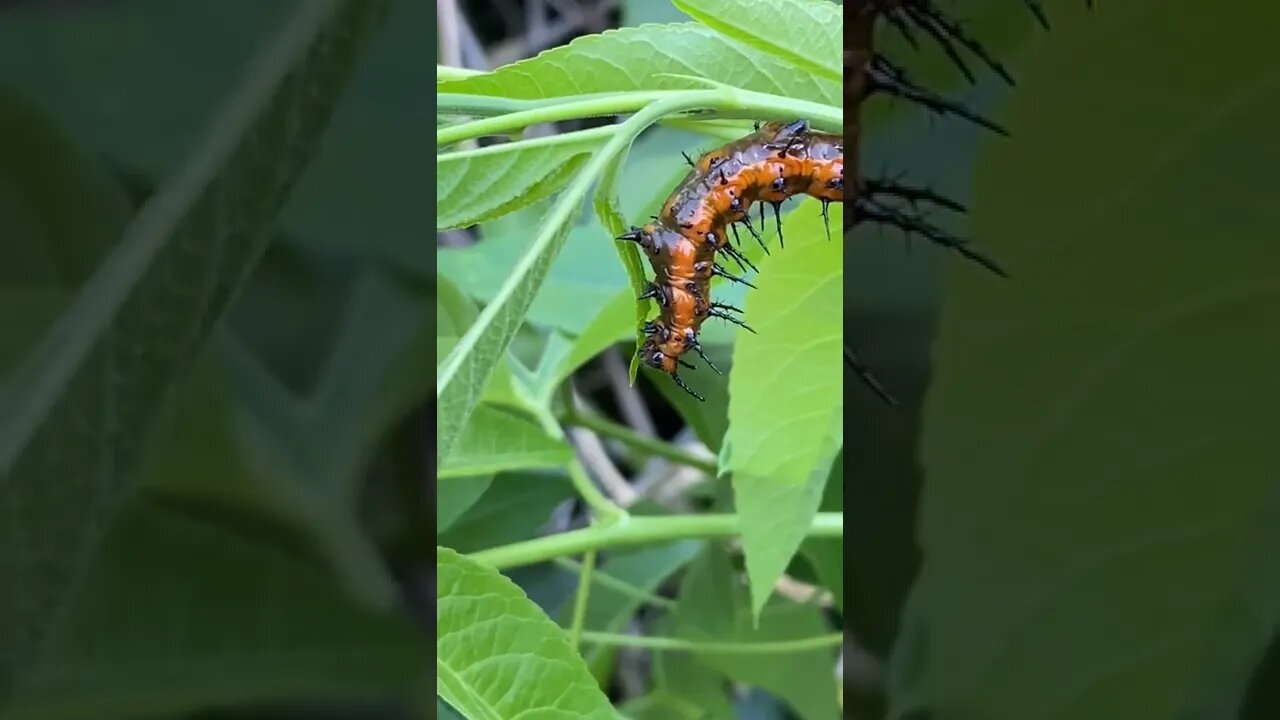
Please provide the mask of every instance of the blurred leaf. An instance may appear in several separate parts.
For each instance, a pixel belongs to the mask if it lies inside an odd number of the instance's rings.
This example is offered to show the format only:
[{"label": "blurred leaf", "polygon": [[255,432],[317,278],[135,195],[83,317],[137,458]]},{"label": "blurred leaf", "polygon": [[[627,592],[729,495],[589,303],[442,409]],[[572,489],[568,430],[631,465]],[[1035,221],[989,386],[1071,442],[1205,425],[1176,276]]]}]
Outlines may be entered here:
[{"label": "blurred leaf", "polygon": [[556,377],[560,382],[595,357],[618,342],[631,339],[634,328],[633,324],[635,300],[631,290],[623,290],[617,294],[599,311],[595,318],[574,341],[571,351],[561,364],[556,373]]},{"label": "blurred leaf", "polygon": [[680,74],[698,76],[745,89],[831,105],[841,104],[842,90],[839,81],[820,78],[758,50],[733,41],[704,26],[693,23],[626,28],[578,38],[566,45],[543,52],[536,56],[472,78],[437,85],[437,92],[476,94],[530,99],[639,90],[702,89],[703,84],[663,74]]},{"label": "blurred leaf", "polygon": [[335,1],[303,4],[269,49],[262,53],[206,139],[134,219],[120,244],[16,374],[0,404],[13,410],[0,417],[0,505],[20,509],[21,522],[0,524],[0,586],[23,588],[23,592],[0,594],[0,699],[6,694],[14,673],[42,643],[75,584],[83,558],[97,546],[104,528],[126,494],[129,475],[150,422],[167,391],[196,352],[244,276],[264,251],[270,224],[313,150],[347,79],[385,9],[385,4]]},{"label": "blurred leaf", "polygon": [[516,585],[496,571],[445,548],[437,547],[437,693],[469,718],[559,717],[612,719],[618,716],[563,631],[550,620]]},{"label": "blurred leaf", "polygon": [[[928,472],[920,532],[926,563],[912,598],[928,640],[921,682],[936,718],[1234,717],[1252,665],[1260,657],[1280,614],[1280,577],[1274,562],[1280,500],[1270,411],[1280,403],[1280,349],[1272,309],[1280,296],[1274,228],[1280,218],[1270,190],[1280,155],[1272,138],[1280,101],[1276,67],[1258,61],[1280,8],[1237,1],[1170,12],[1130,0],[1090,13],[1063,2],[1051,36],[1033,46],[1003,121],[1018,131],[1015,143],[991,143],[978,171],[975,229],[1018,280],[1002,284],[955,266],[935,351],[938,370],[928,399],[922,457]],[[1193,46],[1198,60],[1170,70],[1169,48]],[[1225,33],[1205,30],[1236,14],[1250,17]]]},{"label": "blurred leaf", "polygon": [[839,81],[843,76],[843,7],[824,0],[774,0],[768,4],[749,0],[675,0],[675,5],[696,20],[729,37],[770,54],[816,75]]},{"label": "blurred leaf", "polygon": [[437,155],[436,186],[438,212],[436,219],[436,230],[468,226],[495,218],[549,197],[566,185],[587,155],[598,150],[614,131],[611,126],[585,130]]},{"label": "blurred leaf", "polygon": [[441,699],[437,697],[437,717],[443,720],[467,720],[460,715],[450,706]]},{"label": "blurred leaf", "polygon": [[[695,707],[701,709],[702,715],[694,716],[694,720],[739,720],[730,702],[730,688],[725,675],[701,662],[696,655],[688,653],[660,652],[655,654],[653,674],[656,691],[678,701],[681,708]],[[661,627],[674,627],[676,622],[660,623]]]},{"label": "blurred leaf", "polygon": [[0,244],[0,284],[48,282],[74,291],[90,274],[101,258],[117,243],[133,213],[133,205],[119,183],[104,167],[68,137],[55,119],[16,90],[0,85],[0,156],[6,159],[0,166],[0,227],[4,227],[6,241]]},{"label": "blurred leaf", "polygon": [[423,674],[430,659],[421,632],[403,616],[369,614],[333,592],[328,577],[286,552],[153,504],[139,502],[121,515],[85,579],[86,585],[71,608],[70,619],[43,662],[29,669],[11,704],[0,711],[3,720],[85,717],[103,718],[176,717],[209,706],[311,697],[340,701],[387,695],[404,696]]},{"label": "blurred leaf", "polygon": [[[817,608],[774,599],[760,615],[758,629],[752,629],[753,617],[744,588],[734,577],[726,553],[712,544],[692,565],[686,575],[679,597],[677,636],[692,640],[750,642],[792,640],[818,636],[832,631]],[[837,717],[835,666],[837,648],[831,648],[784,654],[739,654],[695,652],[698,662],[721,672],[731,679],[767,690],[785,701],[805,720],[832,720]]]},{"label": "blurred leaf", "polygon": [[[753,608],[758,612],[803,539],[817,511],[832,463],[842,441],[843,381],[842,346],[843,244],[836,237],[828,241],[816,203],[805,201],[805,210],[789,216],[783,232],[791,240],[762,261],[759,288],[747,295],[745,319],[759,334],[743,332],[735,343],[734,366],[729,381],[729,427],[721,454],[721,473],[732,473],[736,507],[741,517],[744,549],[752,588]],[[836,228],[843,226],[840,205],[833,205],[831,223]]]},{"label": "blurred leaf", "polygon": [[450,478],[446,478],[438,482],[436,492],[436,527],[437,537],[452,527],[455,521],[478,501],[491,486],[493,479],[493,475],[482,475]]},{"label": "blurred leaf", "polygon": [[[684,540],[648,546],[632,552],[613,554],[596,568],[596,575],[603,574],[651,594],[668,578],[690,562],[703,545],[700,541]],[[584,622],[584,629],[603,632],[620,633],[643,604],[640,599],[598,582],[592,586]],[[609,646],[595,646],[586,650],[584,656],[596,676],[601,678],[605,659],[613,656],[619,648]],[[570,625],[576,598],[569,598],[562,607],[560,614],[561,624]]]},{"label": "blurred leaf", "polygon": [[372,270],[360,278],[343,312],[339,331],[322,366],[318,382],[311,396],[297,399],[244,350],[233,345],[230,354],[240,387],[243,406],[241,439],[251,471],[281,505],[294,508],[315,543],[347,581],[349,587],[370,602],[383,607],[393,602],[397,591],[372,542],[360,528],[356,510],[368,463],[386,435],[429,397],[430,377],[423,371],[435,349],[431,300]]},{"label": "blurred leaf", "polygon": [[[705,398],[706,402],[700,402],[678,387],[670,377],[659,371],[645,367],[641,374],[650,380],[661,394],[678,412],[694,431],[700,441],[714,453],[719,453],[728,427],[729,383],[728,377],[732,377],[732,347],[724,345],[709,345],[709,339],[703,339],[704,351],[712,361],[725,375],[717,375],[709,372],[700,374],[694,381],[682,374],[683,379]],[[704,328],[704,334],[708,331],[712,326],[708,323]],[[717,295],[717,300],[728,302]]]},{"label": "blurred leaf", "polygon": [[526,472],[504,473],[496,476],[480,500],[473,505],[445,532],[440,533],[439,542],[463,552],[468,553],[532,538],[538,529],[547,523],[553,510],[562,503],[574,496],[573,490],[564,474]]},{"label": "blurred leaf", "polygon": [[460,337],[475,320],[479,313],[474,304],[453,282],[437,274],[436,281],[437,323],[436,328],[436,337],[443,336]]},{"label": "blurred leaf", "polygon": [[445,478],[491,474],[509,470],[564,467],[573,456],[573,451],[563,440],[548,437],[537,424],[508,412],[482,404],[476,408],[454,450],[437,471],[437,478]]},{"label": "blurred leaf", "polygon": [[629,700],[618,709],[629,720],[710,720],[711,716],[707,710],[665,690],[655,690],[643,696]]},{"label": "blurred leaf", "polygon": [[0,308],[21,308],[21,312],[7,312],[0,314],[0,394],[6,391],[5,384],[11,377],[10,373],[18,366],[24,355],[45,333],[68,302],[70,295],[66,290],[56,285],[43,283],[32,285],[20,284],[8,285],[0,283]]},{"label": "blurred leaf", "polygon": [[648,23],[675,23],[687,21],[687,16],[682,13],[672,4],[668,2],[655,2],[651,0],[622,0],[622,25],[632,27]]},{"label": "blurred leaf", "polygon": [[[0,81],[28,93],[61,119],[77,140],[151,176],[161,177],[183,161],[221,99],[234,86],[246,57],[274,32],[298,3],[225,0],[209,4],[176,5],[168,0],[130,0],[68,10],[55,4],[37,3],[7,14],[0,26]],[[421,68],[431,61],[432,50],[421,42],[422,29],[435,23],[434,3],[398,2],[391,4],[389,21],[369,50],[350,89],[350,99],[333,114],[322,153],[316,156],[280,216],[281,223],[312,247],[329,246],[381,257],[425,258],[435,250],[421,240],[421,229],[430,222],[430,204],[423,202],[423,189],[431,183],[434,140],[423,130],[435,102],[421,89]]]}]

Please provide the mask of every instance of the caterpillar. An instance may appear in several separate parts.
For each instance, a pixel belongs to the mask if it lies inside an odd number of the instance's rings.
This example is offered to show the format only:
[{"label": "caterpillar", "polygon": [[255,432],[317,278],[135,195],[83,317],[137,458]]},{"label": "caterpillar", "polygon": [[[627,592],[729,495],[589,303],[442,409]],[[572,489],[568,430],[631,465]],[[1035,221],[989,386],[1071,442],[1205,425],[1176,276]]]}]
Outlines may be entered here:
[{"label": "caterpillar", "polygon": [[685,383],[677,370],[694,367],[682,357],[692,350],[715,372],[720,372],[706,355],[699,340],[700,327],[708,318],[717,317],[754,333],[751,327],[734,315],[741,309],[712,301],[710,280],[717,276],[753,287],[745,278],[733,274],[716,262],[719,253],[732,260],[744,272],[757,269],[740,250],[741,239],[737,229],[740,223],[768,254],[769,249],[749,216],[752,205],[759,203],[761,230],[765,223],[764,204],[772,205],[780,246],[784,247],[781,225],[781,204],[786,200],[802,193],[819,199],[829,239],[829,203],[844,201],[844,153],[843,136],[813,131],[805,119],[788,123],[771,122],[758,125],[753,133],[701,155],[697,161],[685,157],[692,169],[669,196],[653,223],[631,229],[616,239],[638,243],[646,255],[655,277],[640,299],[654,298],[660,315],[643,327],[644,341],[638,351],[644,364],[670,375],[678,386],[700,401],[705,399]]}]

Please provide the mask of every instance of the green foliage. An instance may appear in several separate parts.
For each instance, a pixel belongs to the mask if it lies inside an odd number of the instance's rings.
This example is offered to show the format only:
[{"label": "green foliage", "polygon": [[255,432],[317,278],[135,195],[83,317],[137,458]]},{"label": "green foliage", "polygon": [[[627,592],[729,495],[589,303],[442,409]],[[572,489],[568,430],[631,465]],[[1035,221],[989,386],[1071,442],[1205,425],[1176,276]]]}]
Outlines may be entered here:
[{"label": "green foliage", "polygon": [[[19,161],[0,168],[0,307],[0,508],[0,586],[0,719],[183,717],[255,703],[343,703],[362,698],[411,705],[428,671],[424,634],[403,608],[385,553],[417,519],[411,506],[375,517],[365,502],[373,467],[398,475],[387,448],[409,413],[426,400],[425,358],[435,337],[431,297],[372,266],[382,248],[333,264],[344,228],[325,214],[334,208],[372,207],[351,196],[350,169],[366,177],[356,194],[398,182],[359,164],[385,150],[352,126],[385,134],[393,99],[354,123],[347,86],[387,85],[385,65],[368,74],[365,59],[417,46],[416,26],[383,2],[219,3],[215,11],[147,0],[91,10],[29,8],[5,15],[0,40],[0,154]],[[400,218],[372,209],[360,224],[361,236],[386,241]],[[284,214],[289,233],[272,230]],[[404,185],[417,195],[426,179]]]},{"label": "green foliage", "polygon": [[[804,537],[821,500],[832,462],[843,441],[842,313],[832,311],[840,307],[843,290],[843,242],[826,238],[816,201],[805,201],[783,230],[793,232],[791,245],[770,255],[761,267],[762,283],[758,291],[749,294],[745,310],[758,334],[746,334],[735,344],[734,371],[730,379],[729,427],[721,454],[721,473],[731,473],[753,594],[753,610],[758,613]],[[831,222],[839,229],[843,215],[836,209]]]},{"label": "green foliage", "polygon": [[[1063,2],[1051,35],[1032,44],[1018,69],[1021,83],[999,115],[1018,134],[1016,143],[991,143],[978,162],[973,229],[1018,279],[998,285],[957,266],[950,274],[921,452],[928,474],[919,536],[927,560],[913,594],[896,659],[897,718],[916,705],[930,706],[933,717],[1113,718],[1236,717],[1249,674],[1280,618],[1280,578],[1273,560],[1279,511],[1271,415],[1280,400],[1280,343],[1272,329],[1277,297],[1276,206],[1268,189],[1280,160],[1272,135],[1280,100],[1274,65],[1257,61],[1278,18],[1276,7],[1234,1],[1169,13],[1140,2],[1116,2],[1090,14]],[[1171,69],[1171,49],[1195,45],[1197,60]],[[1227,33],[1205,32],[1224,17],[1241,17]]]},{"label": "green foliage", "polygon": [[[128,478],[142,449],[141,442],[166,392],[195,353],[249,268],[261,256],[269,236],[267,230],[313,149],[355,61],[384,10],[380,4],[331,2],[305,6],[253,68],[253,75],[232,98],[226,112],[187,163],[165,183],[124,232],[122,241],[86,283],[83,291],[9,380],[1,404],[8,410],[0,421],[0,505],[20,510],[22,521],[0,525],[0,584],[23,591],[5,594],[0,609],[6,628],[0,643],[0,694],[8,689],[19,666],[43,643],[78,578],[82,558],[94,552],[128,488]],[[322,45],[329,51],[322,55],[308,51]]]},{"label": "green foliage", "polygon": [[467,717],[492,719],[530,717],[617,718],[616,713],[563,632],[517,586],[497,572],[446,548],[438,548],[436,569],[437,635],[437,689],[442,698]]},{"label": "green foliage", "polygon": [[[493,586],[493,602],[482,594],[502,577],[473,564],[464,576],[480,590],[449,596],[449,635],[441,634],[437,649],[462,662],[436,690],[459,715],[476,718],[557,712],[556,703],[585,693],[575,666],[594,672],[593,688],[613,679],[630,626],[639,622],[667,641],[691,648],[722,643],[717,653],[661,651],[659,664],[679,669],[621,710],[631,717],[674,717],[703,708],[730,718],[726,680],[753,684],[783,699],[806,719],[838,716],[832,621],[817,607],[770,596],[806,537],[822,535],[828,545],[811,545],[827,583],[839,584],[839,503],[818,514],[840,444],[840,399],[839,352],[842,243],[827,237],[815,202],[783,215],[784,248],[771,238],[772,255],[744,244],[746,256],[761,267],[757,291],[717,285],[717,300],[743,304],[760,338],[708,324],[702,338],[728,379],[706,371],[683,376],[710,400],[699,404],[648,370],[633,381],[653,384],[713,453],[732,443],[721,478],[705,477],[699,488],[717,495],[731,490],[741,515],[678,513],[645,503],[624,510],[597,490],[565,443],[564,433],[581,419],[564,391],[571,374],[619,343],[629,354],[650,301],[637,302],[647,267],[633,245],[612,239],[628,226],[647,221],[685,173],[678,156],[745,133],[743,120],[808,118],[822,130],[841,129],[839,5],[790,0],[750,16],[764,23],[790,18],[789,36],[771,39],[744,31],[741,2],[725,1],[681,4],[698,22],[629,27],[582,38],[489,73],[438,76],[436,96],[456,121],[437,125],[443,172],[437,184],[442,229],[478,223],[476,245],[440,251],[437,372],[440,547],[449,548],[445,564],[492,561],[533,597],[545,599],[570,636],[549,625],[546,657],[577,656],[538,683],[537,694],[486,695],[497,683],[533,676],[526,644],[535,633],[508,635],[484,615],[501,598],[521,616],[530,608],[515,586]],[[592,426],[629,465],[655,455],[709,468],[707,460],[620,427]],[[721,552],[724,573],[689,561],[713,537],[742,534],[755,613]],[[571,579],[587,590],[581,609],[561,569],[548,576],[545,562],[590,547],[611,548],[596,568]],[[591,509],[593,526],[538,539],[553,510],[576,496]],[[617,124],[525,140],[519,132],[541,122],[623,115]],[[736,608],[727,627],[708,611],[714,605]],[[481,136],[507,139],[477,151],[463,144]],[[678,605],[663,596],[674,585],[683,599]],[[582,629],[581,646],[559,645]],[[788,37],[807,42],[801,58]],[[590,192],[595,217],[581,213]],[[786,378],[805,377],[801,393]],[[696,594],[707,605],[685,607]]]}]

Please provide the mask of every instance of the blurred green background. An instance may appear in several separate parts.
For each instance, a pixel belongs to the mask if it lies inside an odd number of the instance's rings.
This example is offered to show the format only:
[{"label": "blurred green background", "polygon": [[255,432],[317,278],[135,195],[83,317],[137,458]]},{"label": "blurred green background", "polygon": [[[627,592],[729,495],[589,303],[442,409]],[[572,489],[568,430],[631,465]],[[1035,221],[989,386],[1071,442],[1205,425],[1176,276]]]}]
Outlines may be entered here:
[{"label": "blurred green background", "polygon": [[[79,561],[75,597],[54,623],[45,651],[18,659],[18,684],[2,718],[403,718],[429,714],[429,544],[427,380],[434,325],[430,267],[428,187],[432,184],[429,85],[434,9],[427,3],[399,2],[365,55],[314,160],[285,207],[275,240],[192,369],[177,386],[147,444],[135,486],[122,513],[87,511],[94,523],[109,523],[103,548]],[[138,2],[6,3],[0,10],[0,378],[8,374],[113,246],[134,213],[188,157],[257,54],[300,7],[295,2]],[[25,528],[59,522],[8,494]],[[12,552],[74,558],[76,548],[13,548]],[[171,277],[177,288],[205,283],[211,269]],[[3,617],[6,638],[34,621],[29,617]],[[386,263],[393,253],[411,253],[417,265]]]}]

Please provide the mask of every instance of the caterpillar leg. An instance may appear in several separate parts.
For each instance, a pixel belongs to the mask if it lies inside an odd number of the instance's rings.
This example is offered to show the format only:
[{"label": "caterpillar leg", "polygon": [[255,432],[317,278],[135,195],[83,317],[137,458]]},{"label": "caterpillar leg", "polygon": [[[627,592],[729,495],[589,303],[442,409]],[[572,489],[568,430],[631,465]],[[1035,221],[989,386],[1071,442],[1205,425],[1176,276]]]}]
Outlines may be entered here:
[{"label": "caterpillar leg", "polygon": [[705,353],[701,345],[695,337],[688,339],[686,344],[707,364],[709,368],[719,375],[724,374],[719,370]]},{"label": "caterpillar leg", "polygon": [[674,381],[680,388],[693,397],[702,402],[705,402],[705,398],[688,386],[678,375],[673,373],[671,376]]}]

